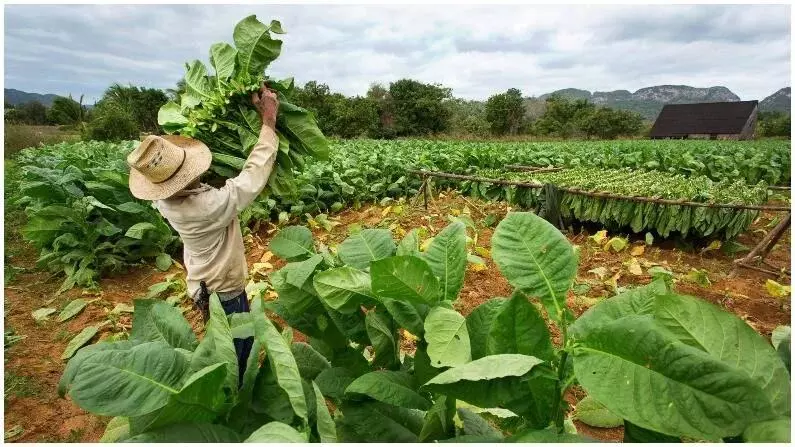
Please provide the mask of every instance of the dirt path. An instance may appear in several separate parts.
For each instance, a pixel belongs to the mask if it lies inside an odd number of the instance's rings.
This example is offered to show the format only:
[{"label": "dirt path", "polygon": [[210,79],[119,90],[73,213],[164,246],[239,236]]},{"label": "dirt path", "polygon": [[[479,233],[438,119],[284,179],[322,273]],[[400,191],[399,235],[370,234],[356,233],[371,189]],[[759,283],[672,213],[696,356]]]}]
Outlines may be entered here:
[{"label": "dirt path", "polygon": [[[134,298],[145,295],[148,287],[163,280],[170,273],[180,273],[176,266],[169,272],[161,272],[146,266],[133,268],[123,274],[101,281],[101,293],[85,295],[77,289],[56,297],[60,279],[34,269],[37,253],[19,238],[12,218],[6,228],[5,331],[24,337],[5,350],[5,432],[18,433],[6,440],[14,442],[94,442],[99,439],[109,418],[98,418],[57,397],[56,387],[65,363],[60,357],[69,340],[86,326],[106,321],[108,312],[118,303],[131,304]],[[790,323],[790,300],[771,297],[764,286],[768,275],[744,269],[734,278],[727,277],[734,259],[741,255],[727,256],[717,249],[703,253],[684,251],[669,244],[647,246],[639,240],[620,252],[606,251],[583,232],[567,236],[579,248],[580,260],[575,290],[567,300],[577,316],[603,299],[615,294],[615,289],[650,282],[648,268],[655,265],[674,272],[676,291],[705,299],[735,313],[767,338],[776,326]],[[346,210],[330,219],[332,227],[328,230],[319,225],[313,229],[316,239],[332,247],[346,238],[352,226],[390,228],[397,239],[412,228],[425,227],[430,237],[447,224],[449,214],[469,214],[478,227],[476,246],[483,249],[479,254],[486,261],[484,270],[469,266],[464,286],[456,306],[464,315],[493,296],[510,296],[511,289],[488,255],[493,228],[482,223],[492,215],[499,221],[508,210],[504,204],[476,202],[449,193],[436,199],[429,211],[406,204],[366,207],[359,210]],[[30,312],[43,307],[61,308],[77,296],[95,300],[80,315],[64,323],[56,323],[54,316],[41,324],[33,320]],[[249,265],[260,260],[275,229],[270,224],[247,238]],[[772,214],[765,214],[738,240],[751,248],[771,227]],[[577,423],[578,429],[585,435],[608,441],[621,441],[622,429],[596,429]],[[788,234],[772,252],[770,262],[778,266],[790,267],[790,238]],[[127,315],[118,319],[113,327],[105,325],[94,341],[129,328],[131,318]],[[711,284],[705,288],[684,278],[692,269],[704,270]],[[585,395],[580,390],[573,390],[566,399],[573,405]],[[186,314],[195,327],[199,325],[196,313],[189,309]],[[273,268],[279,268],[283,263],[272,259]]]}]

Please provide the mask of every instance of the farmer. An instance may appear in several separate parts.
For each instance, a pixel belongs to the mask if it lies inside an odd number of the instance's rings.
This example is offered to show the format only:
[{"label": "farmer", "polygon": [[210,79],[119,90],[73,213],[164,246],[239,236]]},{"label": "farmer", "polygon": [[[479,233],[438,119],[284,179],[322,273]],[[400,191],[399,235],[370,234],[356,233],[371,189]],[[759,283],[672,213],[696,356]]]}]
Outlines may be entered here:
[{"label": "farmer", "polygon": [[[130,169],[129,186],[133,195],[140,199],[154,201],[154,205],[178,233],[184,245],[184,264],[187,271],[187,291],[207,322],[209,315],[208,307],[210,294],[217,293],[226,314],[249,312],[249,303],[245,292],[247,265],[238,215],[259,195],[266,185],[273,168],[278,148],[275,126],[278,103],[276,94],[263,86],[261,90],[252,94],[252,102],[262,118],[262,126],[257,144],[252,149],[241,172],[236,178],[228,179],[220,190],[199,182],[200,176],[209,169],[213,155],[204,143],[190,138],[170,135],[160,136],[149,136],[126,158]],[[253,341],[251,337],[244,340],[234,339],[241,382]]]}]

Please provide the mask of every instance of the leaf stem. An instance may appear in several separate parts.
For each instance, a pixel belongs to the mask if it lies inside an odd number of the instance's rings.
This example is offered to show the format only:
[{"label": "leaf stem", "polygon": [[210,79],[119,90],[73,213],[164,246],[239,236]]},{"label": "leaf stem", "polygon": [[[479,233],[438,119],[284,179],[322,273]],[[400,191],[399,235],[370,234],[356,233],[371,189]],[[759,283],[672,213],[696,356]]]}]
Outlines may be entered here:
[{"label": "leaf stem", "polygon": [[554,415],[554,420],[559,433],[563,433],[564,429],[563,407],[562,403],[563,399],[563,394],[566,388],[561,386],[564,378],[566,362],[568,357],[568,352],[563,349],[558,369],[558,379],[556,383],[556,394],[557,400]]}]

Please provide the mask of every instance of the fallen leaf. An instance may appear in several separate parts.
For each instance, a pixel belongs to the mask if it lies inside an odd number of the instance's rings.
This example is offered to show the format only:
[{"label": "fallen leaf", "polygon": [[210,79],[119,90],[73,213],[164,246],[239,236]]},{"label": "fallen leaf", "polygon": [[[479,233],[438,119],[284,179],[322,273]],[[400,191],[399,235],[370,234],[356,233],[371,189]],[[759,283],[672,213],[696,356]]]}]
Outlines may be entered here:
[{"label": "fallen leaf", "polygon": [[774,280],[768,279],[765,285],[767,292],[772,296],[778,298],[785,298],[791,294],[791,286],[784,285],[780,284]]},{"label": "fallen leaf", "polygon": [[601,281],[608,274],[608,270],[604,267],[599,267],[588,271],[588,273],[592,273],[596,275]]},{"label": "fallen leaf", "polygon": [[607,231],[605,230],[601,230],[588,238],[601,246],[603,243],[607,238]]},{"label": "fallen leaf", "polygon": [[391,210],[393,208],[390,206],[387,207],[383,209],[385,210],[382,210],[381,215],[382,218],[387,216]]},{"label": "fallen leaf", "polygon": [[274,255],[271,251],[266,251],[261,257],[259,262],[261,263],[265,263],[271,260]]},{"label": "fallen leaf", "polygon": [[110,313],[114,315],[118,315],[122,313],[134,313],[134,306],[126,303],[117,303]]},{"label": "fallen leaf", "polygon": [[701,250],[701,254],[703,254],[710,251],[719,250],[722,246],[722,244],[720,240],[713,240],[708,246]]},{"label": "fallen leaf", "polygon": [[654,240],[654,239],[653,235],[649,232],[648,231],[645,235],[645,241],[646,245],[652,245]]},{"label": "fallen leaf", "polygon": [[605,246],[605,250],[611,249],[617,253],[625,249],[628,245],[628,240],[624,238],[620,237],[613,237],[607,242]]},{"label": "fallen leaf", "polygon": [[685,277],[686,280],[693,283],[705,288],[710,286],[711,282],[706,271],[702,270],[695,269],[691,269]]},{"label": "fallen leaf", "polygon": [[31,314],[34,320],[38,322],[49,320],[49,316],[56,312],[56,309],[52,308],[41,308],[32,312]]},{"label": "fallen leaf", "polygon": [[632,257],[626,264],[629,272],[635,276],[639,276],[643,275],[643,272],[640,264],[637,258]]},{"label": "fallen leaf", "polygon": [[265,272],[273,269],[273,265],[268,262],[261,262],[259,263],[254,263],[250,271],[250,276],[254,277],[259,274],[264,276]]},{"label": "fallen leaf", "polygon": [[634,246],[631,250],[630,254],[633,256],[640,256],[644,254],[645,250],[645,246],[639,245],[641,246]]},{"label": "fallen leaf", "polygon": [[490,252],[487,248],[483,247],[475,247],[475,251],[478,255],[482,257],[489,258],[490,256]]},{"label": "fallen leaf", "polygon": [[618,272],[609,279],[605,281],[604,282],[605,285],[610,286],[614,290],[618,289],[617,279],[618,280],[621,276],[621,274],[622,273]]}]

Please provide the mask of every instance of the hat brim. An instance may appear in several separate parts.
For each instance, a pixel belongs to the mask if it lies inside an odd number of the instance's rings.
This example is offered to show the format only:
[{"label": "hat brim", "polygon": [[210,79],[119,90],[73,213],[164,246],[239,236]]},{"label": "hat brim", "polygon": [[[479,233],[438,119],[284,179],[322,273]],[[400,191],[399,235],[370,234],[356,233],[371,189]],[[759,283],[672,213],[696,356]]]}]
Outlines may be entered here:
[{"label": "hat brim", "polygon": [[161,200],[169,198],[185,188],[197,179],[210,168],[212,161],[212,153],[204,143],[191,138],[174,135],[163,135],[162,138],[184,149],[186,154],[182,165],[172,177],[160,183],[153,183],[137,170],[131,169],[129,177],[129,185],[131,192],[136,198],[144,200]]}]

